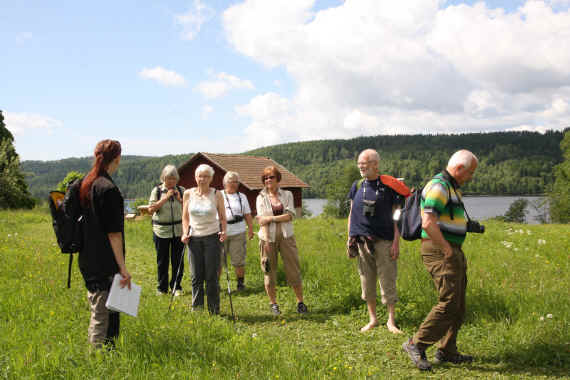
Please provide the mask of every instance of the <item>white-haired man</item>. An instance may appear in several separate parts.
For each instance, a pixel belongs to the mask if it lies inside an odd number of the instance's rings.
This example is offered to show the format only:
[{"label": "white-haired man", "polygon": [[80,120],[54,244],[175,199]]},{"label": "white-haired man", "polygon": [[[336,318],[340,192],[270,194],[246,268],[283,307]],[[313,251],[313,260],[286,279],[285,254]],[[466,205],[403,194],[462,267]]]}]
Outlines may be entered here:
[{"label": "white-haired man", "polygon": [[358,266],[362,291],[362,299],[366,301],[370,322],[361,328],[362,333],[379,325],[376,314],[376,283],[379,278],[382,304],[387,305],[388,314],[387,329],[393,333],[401,333],[395,322],[395,304],[398,300],[396,287],[397,269],[397,261],[399,254],[399,232],[392,218],[393,212],[401,201],[400,197],[393,189],[382,182],[378,172],[380,157],[374,149],[367,149],[359,154],[357,165],[364,180],[354,182],[348,196],[351,200],[350,213],[348,219],[348,246],[358,246]]},{"label": "white-haired man", "polygon": [[427,360],[425,352],[427,347],[439,342],[435,358],[435,363],[448,362],[457,364],[472,361],[474,357],[458,353],[456,339],[465,315],[465,303],[467,262],[461,247],[466,237],[467,225],[461,194],[458,188],[472,179],[478,164],[478,158],[469,150],[460,150],[453,154],[448,163],[447,169],[433,178],[425,187],[422,193],[421,209],[422,217],[422,234],[421,251],[424,265],[431,275],[439,295],[438,302],[432,309],[414,336],[402,346],[416,366],[421,370],[431,370],[431,363]]}]

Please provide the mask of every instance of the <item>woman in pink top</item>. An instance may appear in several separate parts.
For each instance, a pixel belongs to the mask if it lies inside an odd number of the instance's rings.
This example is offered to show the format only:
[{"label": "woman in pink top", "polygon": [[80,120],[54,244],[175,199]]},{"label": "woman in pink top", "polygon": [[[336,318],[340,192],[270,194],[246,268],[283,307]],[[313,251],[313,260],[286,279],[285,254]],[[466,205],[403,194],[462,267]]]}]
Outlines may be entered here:
[{"label": "woman in pink top", "polygon": [[182,223],[183,233],[181,241],[185,244],[189,244],[190,252],[190,261],[192,280],[192,309],[203,308],[204,302],[204,281],[206,284],[206,291],[208,310],[211,314],[219,314],[219,294],[218,269],[220,265],[221,242],[226,239],[226,218],[223,199],[220,193],[214,188],[210,187],[214,173],[213,168],[203,163],[195,170],[195,177],[198,186],[185,191],[183,198],[183,210]]}]

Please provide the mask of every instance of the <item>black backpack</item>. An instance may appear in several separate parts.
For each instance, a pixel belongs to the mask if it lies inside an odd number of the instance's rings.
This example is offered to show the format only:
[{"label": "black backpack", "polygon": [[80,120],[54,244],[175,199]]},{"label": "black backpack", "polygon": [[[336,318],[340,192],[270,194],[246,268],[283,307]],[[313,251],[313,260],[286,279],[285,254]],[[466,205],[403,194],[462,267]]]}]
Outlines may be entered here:
[{"label": "black backpack", "polygon": [[421,209],[422,189],[415,189],[410,196],[406,200],[405,205],[401,211],[400,217],[397,223],[400,235],[404,240],[411,241],[416,240],[421,238],[422,226]]},{"label": "black backpack", "polygon": [[71,269],[73,258],[73,253],[79,252],[82,248],[83,244],[83,227],[86,217],[80,205],[79,193],[79,189],[81,185],[81,180],[74,182],[70,185],[65,193],[58,191],[53,191],[49,193],[48,201],[52,218],[52,224],[61,252],[70,255],[68,274],[68,287],[70,289]]},{"label": "black backpack", "polygon": [[[422,228],[421,204],[423,188],[414,190],[410,196],[406,200],[404,208],[401,211],[400,217],[397,223],[400,235],[404,240],[411,241],[416,240],[421,238]],[[450,197],[450,191],[449,186],[446,181],[446,187]],[[450,213],[452,220],[453,218],[453,213]],[[447,205],[451,205],[449,201]]]}]

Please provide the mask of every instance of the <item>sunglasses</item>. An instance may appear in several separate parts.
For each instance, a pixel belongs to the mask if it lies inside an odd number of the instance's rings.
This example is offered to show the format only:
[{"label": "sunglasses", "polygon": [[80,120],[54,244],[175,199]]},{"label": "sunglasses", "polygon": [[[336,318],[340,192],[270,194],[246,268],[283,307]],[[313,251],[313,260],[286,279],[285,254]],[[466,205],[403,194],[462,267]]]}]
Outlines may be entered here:
[{"label": "sunglasses", "polygon": [[269,179],[275,180],[274,179],[277,177],[274,175],[270,175],[272,176],[264,176],[264,181],[268,180]]}]

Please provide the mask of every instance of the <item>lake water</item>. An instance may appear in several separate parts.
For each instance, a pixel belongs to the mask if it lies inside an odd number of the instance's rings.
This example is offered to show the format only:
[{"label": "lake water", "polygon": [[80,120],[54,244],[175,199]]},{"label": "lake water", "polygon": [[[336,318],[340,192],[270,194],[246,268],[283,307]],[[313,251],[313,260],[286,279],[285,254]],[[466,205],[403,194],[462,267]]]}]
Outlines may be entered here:
[{"label": "lake water", "polygon": [[[535,218],[538,213],[532,206],[532,203],[544,197],[522,196],[481,196],[473,197],[465,196],[464,201],[467,211],[472,219],[483,220],[498,216],[504,215],[511,203],[520,198],[528,200],[529,204],[526,209],[527,213],[526,221],[530,224],[538,223]],[[315,216],[321,214],[326,203],[326,199],[304,199],[303,201],[311,213]]]},{"label": "lake water", "polygon": [[[538,223],[536,219],[537,211],[532,207],[532,203],[540,199],[544,199],[544,197],[528,196],[481,196],[473,197],[465,196],[464,201],[467,211],[472,219],[483,220],[498,216],[504,215],[511,203],[520,198],[528,200],[529,204],[526,210],[527,212],[526,221],[530,224],[534,224]],[[327,201],[326,199],[304,199],[302,200],[313,216],[317,216],[321,214]],[[131,209],[130,206],[134,200],[129,199],[124,201],[128,213]]]}]

